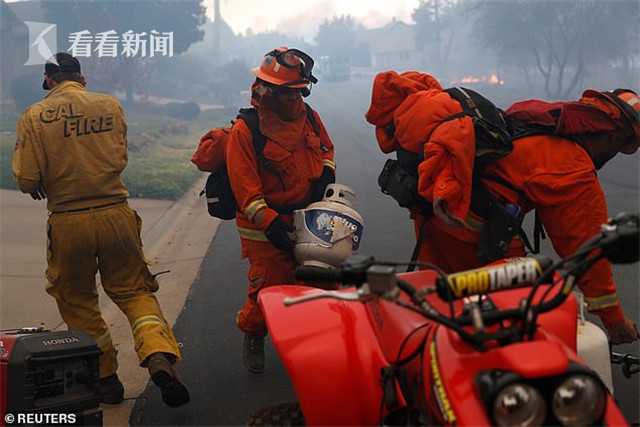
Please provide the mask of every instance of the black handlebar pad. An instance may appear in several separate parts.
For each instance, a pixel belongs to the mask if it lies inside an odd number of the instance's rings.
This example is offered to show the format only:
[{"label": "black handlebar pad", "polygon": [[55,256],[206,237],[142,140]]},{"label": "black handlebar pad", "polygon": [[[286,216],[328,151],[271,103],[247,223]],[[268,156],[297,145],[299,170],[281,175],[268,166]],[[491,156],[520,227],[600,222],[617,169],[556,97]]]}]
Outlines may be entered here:
[{"label": "black handlebar pad", "polygon": [[545,257],[529,258],[519,258],[505,263],[452,274],[439,278],[436,283],[437,294],[444,300],[448,301],[462,299],[466,297],[522,287],[532,286],[542,274],[552,263],[551,259]]},{"label": "black handlebar pad", "polygon": [[640,217],[636,214],[620,214],[610,224],[616,227],[612,230],[605,229],[603,235],[604,239],[601,246],[606,257],[614,264],[621,264],[634,263],[640,261]]},{"label": "black handlebar pad", "polygon": [[298,266],[295,271],[295,279],[307,282],[336,282],[343,283],[343,277],[342,270],[334,268],[327,268],[315,266]]}]

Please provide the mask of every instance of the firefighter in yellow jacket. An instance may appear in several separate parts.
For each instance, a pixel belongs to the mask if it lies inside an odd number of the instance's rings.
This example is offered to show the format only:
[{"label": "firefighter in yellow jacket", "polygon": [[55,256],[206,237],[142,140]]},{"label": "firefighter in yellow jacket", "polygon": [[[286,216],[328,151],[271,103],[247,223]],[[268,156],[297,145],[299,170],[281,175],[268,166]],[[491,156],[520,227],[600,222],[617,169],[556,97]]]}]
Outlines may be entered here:
[{"label": "firefighter in yellow jacket", "polygon": [[100,388],[103,403],[121,403],[125,389],[118,378],[116,352],[107,326],[100,313],[96,285],[96,272],[100,273],[102,285],[106,293],[128,317],[141,366],[147,367],[154,383],[161,389],[163,399],[169,406],[179,406],[189,401],[189,392],[176,376],[173,365],[180,357],[180,350],[153,294],[159,287],[146,265],[140,236],[141,218],[127,204],[128,191],[119,178],[127,163],[127,129],[124,112],[117,99],[112,96],[86,91],[79,61],[67,53],[57,53],[45,65],[44,89],[50,91],[43,100],[29,107],[20,118],[17,125],[17,140],[12,167],[20,190],[38,200],[46,198],[48,211],[47,292],[55,298],[62,318],[69,328],[84,331],[93,336],[102,352],[100,359]]}]

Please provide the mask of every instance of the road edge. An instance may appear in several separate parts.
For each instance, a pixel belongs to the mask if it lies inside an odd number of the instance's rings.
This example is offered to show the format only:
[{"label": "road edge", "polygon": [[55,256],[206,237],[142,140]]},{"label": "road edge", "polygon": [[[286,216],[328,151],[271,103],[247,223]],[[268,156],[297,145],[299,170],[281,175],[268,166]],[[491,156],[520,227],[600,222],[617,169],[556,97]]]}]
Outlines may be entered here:
[{"label": "road edge", "polygon": [[[183,308],[192,285],[195,281],[202,261],[211,243],[217,232],[220,221],[208,215],[205,199],[198,197],[206,179],[204,174],[180,199],[173,203],[151,228],[143,236],[143,240],[155,242],[144,249],[152,272],[171,271],[158,277],[160,288],[156,295],[168,324],[172,327]],[[125,402],[119,405],[102,405],[105,426],[114,425],[120,426],[129,425],[129,418],[137,398],[146,388],[149,378],[146,369],[140,368],[135,351],[129,323],[126,317],[110,300],[103,309],[103,317],[109,326],[114,344],[118,352],[119,369],[118,374],[125,387]],[[176,337],[179,343],[181,337]]]}]

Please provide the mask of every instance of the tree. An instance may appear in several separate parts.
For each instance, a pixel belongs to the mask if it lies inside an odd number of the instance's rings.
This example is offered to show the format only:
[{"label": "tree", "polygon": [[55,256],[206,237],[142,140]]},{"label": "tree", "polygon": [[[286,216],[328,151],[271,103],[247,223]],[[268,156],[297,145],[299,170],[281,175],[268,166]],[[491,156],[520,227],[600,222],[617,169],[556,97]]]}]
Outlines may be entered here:
[{"label": "tree", "polygon": [[591,68],[600,64],[611,64],[616,61],[626,61],[638,53],[639,3],[634,0],[607,2],[587,0],[544,1],[538,0],[514,0],[507,2],[484,1],[479,4],[476,28],[486,45],[497,52],[502,63],[519,67],[524,73],[533,68],[542,78],[547,97],[567,98],[573,95]]},{"label": "tree", "polygon": [[254,78],[255,78],[250,71],[250,67],[242,60],[236,59],[221,66],[214,70],[214,76],[213,81],[210,85],[211,92],[215,94],[216,100],[226,106],[235,106],[247,101],[241,98],[241,92],[249,89]]},{"label": "tree", "polygon": [[331,19],[327,19],[319,26],[318,33],[315,39],[317,46],[317,51],[320,56],[328,56],[340,60],[347,61],[351,64],[353,59],[359,56],[363,46],[358,43],[357,36],[357,31],[361,28],[350,15],[345,15],[341,16],[336,16]]},{"label": "tree", "polygon": [[[200,28],[205,22],[205,10],[201,0],[158,0],[154,1],[136,0],[116,0],[112,1],[88,0],[69,0],[62,2],[43,2],[46,19],[58,25],[58,46],[69,46],[68,34],[88,29],[93,35],[101,32],[113,30],[120,35],[130,30],[136,33],[148,33],[153,30],[161,32],[174,32],[173,53],[177,55],[187,50],[192,43],[202,40],[204,33]],[[139,55],[128,58],[120,54],[115,57],[98,57],[93,52],[90,58],[79,58],[92,85],[104,90],[122,90],[126,93],[128,101],[133,101],[133,93],[143,85],[150,75],[152,67],[161,62],[161,57],[152,58]]]},{"label": "tree", "polygon": [[456,2],[452,0],[420,0],[418,7],[412,12],[412,17],[416,25],[415,34],[416,47],[424,54],[430,58],[431,66],[435,65],[438,71],[442,72],[451,51],[451,47],[456,30],[455,19],[455,14]]},{"label": "tree", "polygon": [[257,33],[248,30],[244,36],[239,36],[232,47],[235,57],[231,59],[239,59],[243,60],[252,67],[258,66],[261,62],[264,55],[268,52],[280,46],[286,46],[290,48],[297,48],[311,54],[311,50],[312,46],[301,38],[286,35],[278,32],[272,31]]}]

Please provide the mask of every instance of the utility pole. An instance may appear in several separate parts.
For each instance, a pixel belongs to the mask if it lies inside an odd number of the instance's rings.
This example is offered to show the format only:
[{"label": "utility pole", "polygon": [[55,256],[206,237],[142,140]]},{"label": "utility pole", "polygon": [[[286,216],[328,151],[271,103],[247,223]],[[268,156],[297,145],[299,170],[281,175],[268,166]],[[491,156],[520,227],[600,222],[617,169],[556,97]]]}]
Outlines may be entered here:
[{"label": "utility pole", "polygon": [[220,10],[220,0],[214,0],[214,55],[219,57],[221,53],[221,28],[222,22]]},{"label": "utility pole", "polygon": [[[434,0],[434,22],[435,26],[436,52],[436,56],[438,63],[437,68],[440,75],[443,71],[443,57],[442,52],[440,16],[439,4],[439,0]],[[439,77],[442,78],[441,74]]]}]

